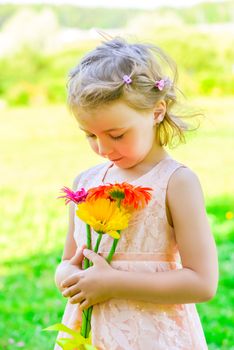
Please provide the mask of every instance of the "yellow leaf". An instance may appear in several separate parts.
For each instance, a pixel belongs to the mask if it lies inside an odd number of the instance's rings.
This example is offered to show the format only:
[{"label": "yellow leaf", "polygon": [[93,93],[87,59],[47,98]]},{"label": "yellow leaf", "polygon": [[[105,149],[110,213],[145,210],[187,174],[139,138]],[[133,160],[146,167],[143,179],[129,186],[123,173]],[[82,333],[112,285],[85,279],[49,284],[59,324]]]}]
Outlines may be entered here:
[{"label": "yellow leaf", "polygon": [[76,334],[80,334],[76,332],[78,331],[75,331],[62,324],[55,324],[53,325],[48,327],[43,329],[43,330],[56,331],[62,331],[74,336],[74,337],[78,335]]}]

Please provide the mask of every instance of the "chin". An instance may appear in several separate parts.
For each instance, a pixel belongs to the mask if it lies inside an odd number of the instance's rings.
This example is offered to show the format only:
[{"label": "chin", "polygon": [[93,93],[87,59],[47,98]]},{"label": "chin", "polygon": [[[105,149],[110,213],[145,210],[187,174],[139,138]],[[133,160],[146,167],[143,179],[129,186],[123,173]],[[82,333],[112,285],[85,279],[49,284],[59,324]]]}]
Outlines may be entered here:
[{"label": "chin", "polygon": [[124,163],[123,161],[123,163],[119,162],[119,164],[115,164],[120,168],[125,169],[130,169],[136,166],[137,163],[138,165],[138,162],[128,162]]}]

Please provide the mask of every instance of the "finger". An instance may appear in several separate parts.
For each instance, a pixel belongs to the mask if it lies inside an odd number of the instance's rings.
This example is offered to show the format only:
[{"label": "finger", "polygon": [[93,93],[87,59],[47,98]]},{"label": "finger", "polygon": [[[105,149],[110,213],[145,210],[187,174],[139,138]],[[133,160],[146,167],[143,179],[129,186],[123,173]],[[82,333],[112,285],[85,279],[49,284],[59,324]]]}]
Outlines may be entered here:
[{"label": "finger", "polygon": [[85,301],[85,295],[84,297],[83,293],[78,293],[80,294],[77,294],[71,298],[70,297],[69,301],[71,304],[79,303]]},{"label": "finger", "polygon": [[83,251],[83,255],[88,258],[88,259],[94,263],[103,262],[104,260],[101,256],[89,249],[84,249]]},{"label": "finger", "polygon": [[73,285],[78,282],[79,282],[79,281],[81,277],[81,273],[79,272],[80,273],[76,273],[66,279],[61,283],[61,287],[63,288],[67,288]]},{"label": "finger", "polygon": [[78,287],[77,284],[69,288],[66,288],[65,291],[62,292],[62,295],[65,297],[71,297],[80,292],[81,291]]},{"label": "finger", "polygon": [[81,302],[80,307],[79,306],[80,310],[88,309],[89,307],[90,306],[88,301],[87,300],[83,300],[85,301]]},{"label": "finger", "polygon": [[82,263],[84,257],[83,252],[83,251],[86,247],[85,243],[81,248],[77,249],[75,254],[70,260],[70,264],[74,265],[78,265]]}]

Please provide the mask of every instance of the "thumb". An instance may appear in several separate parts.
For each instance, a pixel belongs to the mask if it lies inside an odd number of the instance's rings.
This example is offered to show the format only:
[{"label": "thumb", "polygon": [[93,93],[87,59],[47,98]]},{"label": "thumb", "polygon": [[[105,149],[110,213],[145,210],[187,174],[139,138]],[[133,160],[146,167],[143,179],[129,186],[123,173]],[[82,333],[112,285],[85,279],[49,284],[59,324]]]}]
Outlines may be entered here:
[{"label": "thumb", "polygon": [[77,249],[75,254],[70,260],[70,264],[74,265],[78,265],[82,263],[83,257],[84,259],[83,251],[86,247],[85,243],[83,246],[82,244],[82,247]]}]

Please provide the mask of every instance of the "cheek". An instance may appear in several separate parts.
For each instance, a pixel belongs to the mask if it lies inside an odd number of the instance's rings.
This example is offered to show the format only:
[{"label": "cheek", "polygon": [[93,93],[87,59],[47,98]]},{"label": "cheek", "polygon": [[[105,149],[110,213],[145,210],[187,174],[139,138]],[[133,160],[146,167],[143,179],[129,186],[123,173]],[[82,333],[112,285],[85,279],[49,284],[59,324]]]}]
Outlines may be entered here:
[{"label": "cheek", "polygon": [[90,146],[95,153],[99,153],[98,146],[97,142],[94,140],[90,140],[88,141]]},{"label": "cheek", "polygon": [[149,130],[144,131],[143,129],[141,133],[141,131],[132,135],[131,139],[129,141],[127,145],[126,143],[126,148],[127,152],[133,155],[137,155],[145,153],[152,145],[152,135],[149,135]]},{"label": "cheek", "polygon": [[118,150],[121,154],[131,156],[131,155],[134,156],[134,154],[138,153],[140,148],[141,148],[141,145],[139,145],[139,140],[137,136],[132,134],[131,137],[126,138],[126,140],[120,144],[119,143]]}]

